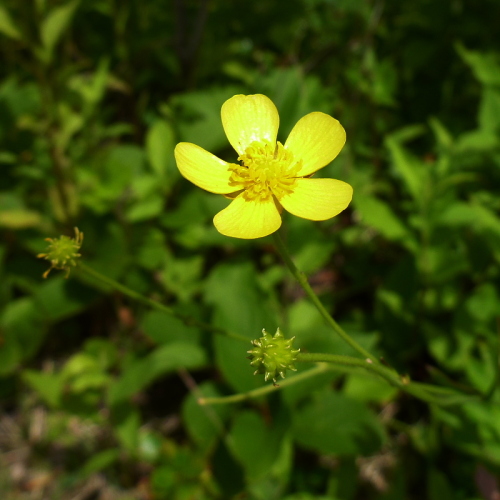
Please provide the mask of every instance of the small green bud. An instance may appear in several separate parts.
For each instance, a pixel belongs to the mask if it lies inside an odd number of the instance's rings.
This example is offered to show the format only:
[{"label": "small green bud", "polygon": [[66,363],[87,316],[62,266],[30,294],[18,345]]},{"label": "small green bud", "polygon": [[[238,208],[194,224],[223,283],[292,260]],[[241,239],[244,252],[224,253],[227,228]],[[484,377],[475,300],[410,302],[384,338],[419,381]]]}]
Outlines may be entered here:
[{"label": "small green bud", "polygon": [[300,349],[292,350],[292,344],[295,337],[286,340],[278,327],[274,336],[266,332],[265,329],[262,330],[263,336],[258,339],[252,341],[254,349],[247,351],[250,355],[251,360],[250,364],[256,368],[254,375],[259,373],[264,374],[265,381],[272,379],[275,386],[278,374],[285,379],[285,374],[287,369],[297,371],[293,363],[296,359]]},{"label": "small green bud", "polygon": [[45,238],[50,243],[46,252],[37,255],[38,258],[43,258],[49,261],[51,265],[49,269],[42,275],[46,279],[52,269],[66,270],[66,279],[69,275],[71,268],[76,266],[78,258],[82,255],[78,253],[83,241],[83,234],[75,226],[75,237],[71,238],[63,235],[58,238]]}]

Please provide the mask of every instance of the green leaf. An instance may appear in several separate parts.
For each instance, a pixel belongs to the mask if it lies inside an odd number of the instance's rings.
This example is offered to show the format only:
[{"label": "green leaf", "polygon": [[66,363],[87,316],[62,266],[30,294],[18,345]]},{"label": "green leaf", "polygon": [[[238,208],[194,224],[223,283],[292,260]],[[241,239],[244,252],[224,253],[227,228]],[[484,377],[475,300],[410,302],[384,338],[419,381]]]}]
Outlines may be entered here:
[{"label": "green leaf", "polygon": [[[158,119],[152,124],[148,130],[146,138],[146,147],[148,159],[154,171],[160,179],[166,180],[168,168],[173,161],[174,135],[171,125],[166,120]],[[176,168],[172,170],[171,174],[177,174],[176,177],[181,176]],[[168,185],[171,186],[173,179],[168,179]]]},{"label": "green leaf", "polygon": [[385,440],[384,431],[379,421],[368,409],[364,404],[336,393],[323,392],[310,404],[298,408],[292,413],[293,431],[293,436],[300,445],[320,453],[340,455],[353,455],[374,453],[381,447]]},{"label": "green leaf", "polygon": [[92,338],[85,342],[84,352],[93,357],[102,371],[106,370],[114,365],[118,358],[118,351],[117,347],[113,341],[103,338]]},{"label": "green leaf", "polygon": [[40,37],[43,45],[45,57],[47,62],[50,62],[54,49],[61,37],[68,28],[71,22],[75,12],[79,4],[79,0],[73,0],[64,5],[54,8],[46,17],[43,21],[40,28]]},{"label": "green leaf", "polygon": [[264,295],[259,287],[254,266],[250,263],[222,264],[214,268],[206,283],[205,290],[206,301],[215,308],[216,324],[233,330],[247,337],[251,340],[260,337],[263,328],[273,332],[277,327],[273,313],[267,304]]},{"label": "green leaf", "polygon": [[475,203],[466,203],[457,201],[453,203],[439,216],[438,220],[439,224],[454,227],[466,226],[471,228],[476,231],[491,233],[498,237],[500,234],[500,218],[488,207]]},{"label": "green leaf", "polygon": [[495,132],[500,131],[500,91],[495,88],[489,88],[487,87],[483,89],[478,118],[480,128],[484,130]]},{"label": "green leaf", "polygon": [[[187,93],[179,94],[172,99],[174,106],[182,108],[178,118],[178,124],[181,140],[193,143],[200,146],[213,153],[229,145],[222,126],[220,114],[222,103],[236,94],[241,93],[241,88],[232,86],[218,88],[216,87]],[[238,154],[234,153],[234,160]]]},{"label": "green leaf", "polygon": [[444,474],[441,471],[437,470],[433,467],[431,467],[428,472],[428,483],[427,481],[428,493],[427,498],[430,500],[456,500],[455,489],[451,485]]},{"label": "green leaf", "polygon": [[162,346],[156,349],[148,355],[131,363],[125,370],[114,384],[110,388],[108,396],[110,404],[114,405],[127,399],[138,392],[144,389],[156,379],[180,368],[194,369],[200,368],[206,364],[206,356],[204,351],[198,346],[184,342],[179,342]]},{"label": "green leaf", "polygon": [[205,260],[203,255],[196,255],[184,258],[175,258],[169,252],[166,256],[166,263],[162,272],[161,277],[166,289],[175,294],[181,302],[185,303],[190,301],[192,296],[198,292],[202,286],[201,276],[203,271]]},{"label": "green leaf", "polygon": [[32,298],[25,297],[16,300],[12,300],[4,309],[0,317],[0,333],[3,344],[0,349],[0,374],[5,374],[14,370],[19,362],[33,355],[37,350],[41,344],[45,336],[47,327],[42,314]]},{"label": "green leaf", "polygon": [[134,183],[134,189],[136,191],[135,180],[139,181],[143,178],[145,170],[145,155],[143,150],[137,146],[130,144],[121,144],[115,146],[106,153],[103,164],[100,168],[102,173],[102,192],[105,197],[115,201],[130,184]]},{"label": "green leaf", "polygon": [[477,322],[484,322],[493,320],[495,318],[500,316],[500,302],[496,287],[491,283],[485,283],[480,285],[471,293],[466,302],[465,305],[468,312]]},{"label": "green leaf", "polygon": [[253,480],[267,475],[274,462],[278,459],[281,445],[281,434],[274,429],[264,423],[261,416],[253,411],[243,411],[237,415],[230,432],[230,446],[232,452],[242,465],[248,477]]},{"label": "green leaf", "polygon": [[139,441],[139,430],[141,423],[141,417],[138,410],[130,404],[126,403],[122,403],[111,407],[111,419],[113,426],[113,430],[121,445],[132,455],[136,453]]},{"label": "green leaf", "polygon": [[440,147],[448,148],[452,145],[454,140],[453,137],[449,131],[440,120],[433,116],[429,120],[429,124],[433,131],[435,138]]},{"label": "green leaf", "polygon": [[494,149],[498,146],[498,138],[496,133],[492,130],[483,128],[461,134],[458,138],[456,152],[458,153],[481,152],[488,152]]},{"label": "green leaf", "polygon": [[[328,352],[337,354],[355,356],[357,352],[337,335],[332,330],[330,326],[326,325],[324,320],[314,305],[307,298],[294,303],[289,309],[289,325],[287,330],[283,330],[287,337],[296,336],[294,346],[302,348],[309,352]],[[350,327],[349,332],[352,337],[366,349],[370,351],[374,349],[377,339],[376,335],[372,333],[361,333]]]},{"label": "green leaf", "polygon": [[219,397],[221,394],[212,382],[206,382],[199,386],[196,391],[190,393],[184,401],[182,411],[183,420],[186,426],[187,431],[193,440],[202,450],[207,451],[213,446],[218,437],[223,436],[225,431],[224,427],[224,423],[230,412],[230,407],[226,405],[204,406],[199,405],[197,401],[200,396],[207,397]]},{"label": "green leaf", "polygon": [[83,477],[87,477],[108,467],[117,461],[120,455],[120,450],[116,449],[110,449],[101,452],[94,455],[84,463],[80,472]]},{"label": "green leaf", "polygon": [[500,85],[500,62],[498,56],[493,53],[483,53],[476,51],[466,49],[462,44],[457,44],[456,48],[459,54],[462,58],[470,67],[478,81],[486,85]]},{"label": "green leaf", "polygon": [[24,370],[22,376],[23,380],[33,389],[34,389],[45,402],[51,406],[57,408],[60,404],[64,385],[64,381],[60,374],[53,374],[30,370]]},{"label": "green leaf", "polygon": [[214,269],[206,282],[205,295],[206,300],[214,309],[214,317],[213,321],[215,325],[245,336],[249,339],[248,345],[239,341],[219,336],[214,339],[217,363],[229,383],[239,392],[246,391],[256,387],[263,382],[253,375],[253,371],[246,359],[246,351],[251,348],[250,340],[260,337],[263,328],[269,331],[276,331],[277,326],[275,317],[267,303],[264,295],[258,286],[255,268],[250,264],[221,264]]},{"label": "green leaf", "polygon": [[392,210],[388,204],[374,197],[367,195],[355,197],[355,207],[360,213],[362,222],[372,227],[389,240],[402,242],[407,246],[411,248],[416,248],[416,243],[411,233],[401,220]]},{"label": "green leaf", "polygon": [[141,328],[148,337],[158,344],[167,344],[181,342],[197,344],[201,336],[200,331],[196,328],[184,324],[181,320],[160,311],[149,311],[143,318],[141,322]]},{"label": "green leaf", "polygon": [[90,288],[82,285],[76,281],[68,280],[60,273],[42,284],[37,290],[34,296],[34,299],[37,306],[47,319],[56,320],[72,316],[83,310],[89,303],[95,299],[95,292]]},{"label": "green leaf", "polygon": [[0,340],[1,344],[0,353],[0,376],[7,375],[16,371],[18,365],[23,358],[23,352],[21,347],[15,336],[15,332],[9,332],[0,326]]},{"label": "green leaf", "polygon": [[166,260],[166,255],[167,247],[165,233],[157,228],[152,227],[147,229],[147,232],[141,236],[139,249],[134,252],[136,262],[141,266],[150,271],[160,268]]},{"label": "green leaf", "polygon": [[170,229],[182,229],[188,227],[192,227],[197,224],[204,222],[209,218],[205,201],[206,194],[202,192],[203,191],[198,189],[192,191],[183,197],[178,207],[174,210],[169,211],[164,214],[161,219],[163,225]]},{"label": "green leaf", "polygon": [[401,176],[409,192],[415,200],[421,202],[426,194],[425,187],[427,174],[424,164],[406,150],[395,135],[386,138],[386,145],[391,155],[392,163],[397,171]]},{"label": "green leaf", "polygon": [[20,40],[22,36],[21,33],[15,24],[8,11],[4,7],[0,5],[0,33],[1,33],[13,39]]},{"label": "green leaf", "polygon": [[129,222],[134,223],[140,222],[155,218],[163,211],[165,203],[164,197],[159,194],[151,194],[148,198],[139,200],[137,201],[127,210],[126,217]]},{"label": "green leaf", "polygon": [[457,201],[449,204],[447,208],[439,215],[437,222],[441,225],[454,227],[474,224],[476,219],[476,215],[472,206],[467,203]]},{"label": "green leaf", "polygon": [[309,274],[317,271],[325,265],[331,257],[335,243],[331,241],[323,241],[313,240],[311,241],[303,242],[299,252],[294,255],[295,262],[298,268],[303,272]]},{"label": "green leaf", "polygon": [[359,375],[351,374],[348,377],[344,385],[343,391],[346,396],[359,401],[368,402],[385,402],[390,400],[397,395],[398,389],[388,384],[386,381],[366,375]]},{"label": "green leaf", "polygon": [[0,210],[0,227],[18,230],[40,226],[42,219],[40,213],[31,210],[21,209],[13,209],[9,210]]},{"label": "green leaf", "polygon": [[110,62],[107,57],[102,57],[91,79],[87,73],[73,75],[68,83],[68,87],[80,94],[86,105],[84,114],[87,115],[92,111],[94,106],[100,102],[104,96],[109,78],[109,70]]},{"label": "green leaf", "polygon": [[[130,256],[128,252],[128,246],[123,227],[115,222],[111,221],[106,226],[92,229],[85,233],[86,244],[92,249],[95,260],[88,262],[89,266],[111,278],[118,279],[130,260]],[[91,231],[96,231],[92,235]],[[104,287],[105,291],[109,287]]]},{"label": "green leaf", "polygon": [[140,429],[138,435],[138,446],[137,450],[139,459],[146,462],[151,463],[157,462],[162,450],[162,440],[160,435],[153,431],[149,429]]},{"label": "green leaf", "polygon": [[321,111],[327,113],[331,112],[331,96],[328,89],[323,86],[317,76],[305,73],[301,67],[293,65],[289,67],[279,67],[263,74],[256,73],[259,89],[273,101],[279,110],[280,124],[278,139],[284,143],[289,133],[300,118],[313,111]]}]

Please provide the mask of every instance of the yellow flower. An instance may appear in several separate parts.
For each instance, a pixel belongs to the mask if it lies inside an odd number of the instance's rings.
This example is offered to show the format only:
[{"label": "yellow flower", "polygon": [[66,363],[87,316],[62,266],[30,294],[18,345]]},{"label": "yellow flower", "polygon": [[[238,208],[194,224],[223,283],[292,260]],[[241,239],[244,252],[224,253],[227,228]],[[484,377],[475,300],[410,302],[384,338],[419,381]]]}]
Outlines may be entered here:
[{"label": "yellow flower", "polygon": [[310,113],[299,120],[291,132],[284,145],[276,141],[279,124],[278,111],[270,98],[259,95],[236,95],[223,104],[221,112],[222,122],[227,138],[238,154],[239,164],[227,163],[202,148],[191,143],[179,143],[174,150],[178,168],[183,176],[196,185],[210,192],[224,195],[232,200],[229,206],[214,216],[214,225],[219,232],[227,236],[246,239],[265,237],[280,228],[282,208],[297,216],[311,220],[326,220],[338,214],[348,206],[352,198],[352,187],[343,181],[331,179],[311,179],[311,175],[331,162],[339,153],[345,143],[345,131],[338,121],[326,114],[319,112]]}]

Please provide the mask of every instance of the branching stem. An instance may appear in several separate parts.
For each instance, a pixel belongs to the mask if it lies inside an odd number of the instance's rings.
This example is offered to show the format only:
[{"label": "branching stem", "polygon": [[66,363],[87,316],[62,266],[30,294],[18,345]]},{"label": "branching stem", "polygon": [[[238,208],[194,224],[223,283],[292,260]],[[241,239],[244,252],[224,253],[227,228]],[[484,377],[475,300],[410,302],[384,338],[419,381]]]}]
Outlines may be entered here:
[{"label": "branching stem", "polygon": [[249,344],[251,340],[246,337],[206,323],[180,313],[169,307],[157,301],[143,295],[108,277],[102,274],[83,263],[79,262],[78,268],[82,273],[102,283],[110,288],[120,292],[129,297],[137,301],[163,312],[180,320],[186,325],[198,328],[217,334],[238,340]]},{"label": "branching stem", "polygon": [[305,274],[297,268],[293,261],[283,240],[277,231],[273,235],[278,250],[285,264],[318,310],[325,320],[339,336],[365,359],[369,359],[372,363],[381,365],[378,359],[360,345],[346,333],[327,311],[310,285]]}]

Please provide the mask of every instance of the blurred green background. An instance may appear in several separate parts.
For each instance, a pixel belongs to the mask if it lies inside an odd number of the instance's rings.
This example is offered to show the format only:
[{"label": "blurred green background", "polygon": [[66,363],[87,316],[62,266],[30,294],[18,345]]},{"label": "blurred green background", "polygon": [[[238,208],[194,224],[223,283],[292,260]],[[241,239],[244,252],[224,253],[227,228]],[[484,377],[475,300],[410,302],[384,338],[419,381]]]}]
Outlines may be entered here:
[{"label": "blurred green background", "polygon": [[[0,486],[1,499],[192,500],[218,499],[293,500],[492,500],[500,496],[500,395],[498,388],[500,293],[500,49],[498,0],[288,0],[170,0],[1,0],[0,7]],[[180,312],[253,339],[279,326],[305,352],[351,353],[328,328],[283,267],[270,238],[248,241],[229,239],[217,233],[210,220],[228,201],[200,190],[180,177],[172,155],[176,142],[189,140],[232,162],[236,161],[219,121],[222,102],[235,94],[265,93],[280,111],[282,142],[300,116],[319,110],[335,116],[346,128],[348,141],[341,155],[319,175],[348,181],[355,189],[351,207],[332,220],[316,223],[285,215],[283,238],[325,305],[356,340],[417,381],[453,387],[478,397],[462,406],[428,405],[360,373],[328,372],[245,404],[200,407],[196,397],[230,394],[263,386],[245,358],[250,345],[210,334],[140,304],[73,271],[69,279],[56,270],[44,281],[47,263],[35,257],[46,248],[44,237],[71,236],[75,225],[85,233],[82,257],[87,265]]]}]

